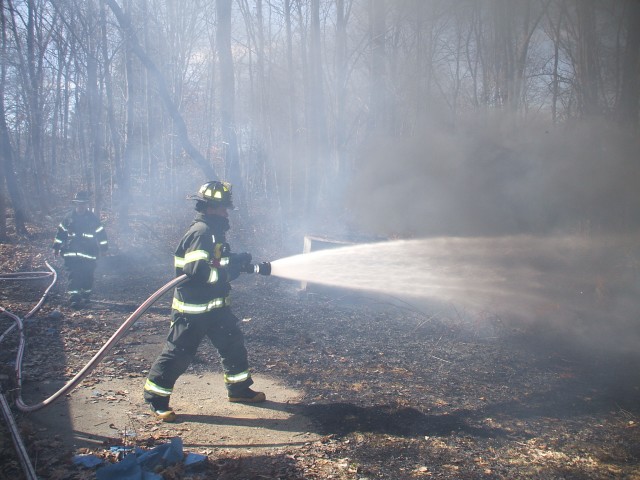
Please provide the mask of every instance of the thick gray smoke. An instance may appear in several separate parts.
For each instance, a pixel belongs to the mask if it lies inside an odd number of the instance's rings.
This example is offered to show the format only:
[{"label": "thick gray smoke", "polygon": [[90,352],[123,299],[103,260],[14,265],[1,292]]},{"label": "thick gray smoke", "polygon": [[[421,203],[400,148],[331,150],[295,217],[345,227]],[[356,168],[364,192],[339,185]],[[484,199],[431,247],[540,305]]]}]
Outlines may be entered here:
[{"label": "thick gray smoke", "polygon": [[348,204],[359,226],[376,233],[394,236],[459,235],[465,236],[567,232],[603,232],[635,230],[640,224],[640,165],[637,154],[640,144],[637,137],[628,136],[597,123],[551,129],[544,125],[523,122],[505,118],[489,121],[484,118],[467,121],[454,129],[441,125],[432,125],[419,136],[409,139],[384,139],[373,142],[362,153],[357,169],[358,177],[350,188]]},{"label": "thick gray smoke", "polygon": [[513,319],[526,320],[528,327],[549,332],[562,332],[588,346],[603,346],[631,351],[640,346],[640,170],[638,138],[595,122],[555,128],[504,118],[489,122],[486,118],[458,125],[455,129],[434,124],[417,139],[378,140],[364,151],[348,201],[355,223],[363,230],[392,238],[452,238],[444,267],[455,271],[473,268],[473,281],[459,283],[468,290],[459,290],[457,301]]}]

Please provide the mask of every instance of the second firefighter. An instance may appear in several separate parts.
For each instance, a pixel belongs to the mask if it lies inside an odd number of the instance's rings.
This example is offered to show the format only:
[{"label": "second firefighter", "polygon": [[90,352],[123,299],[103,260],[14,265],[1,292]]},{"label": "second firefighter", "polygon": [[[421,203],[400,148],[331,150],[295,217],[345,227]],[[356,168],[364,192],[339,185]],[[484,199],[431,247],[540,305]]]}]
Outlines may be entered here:
[{"label": "second firefighter", "polygon": [[90,200],[90,194],[86,191],[78,191],[72,201],[74,208],[60,223],[54,240],[53,247],[56,256],[61,254],[64,259],[65,267],[68,272],[68,292],[70,304],[74,308],[78,308],[91,297],[94,281],[94,276],[98,256],[107,252],[108,246],[106,231],[98,218],[89,208]]}]

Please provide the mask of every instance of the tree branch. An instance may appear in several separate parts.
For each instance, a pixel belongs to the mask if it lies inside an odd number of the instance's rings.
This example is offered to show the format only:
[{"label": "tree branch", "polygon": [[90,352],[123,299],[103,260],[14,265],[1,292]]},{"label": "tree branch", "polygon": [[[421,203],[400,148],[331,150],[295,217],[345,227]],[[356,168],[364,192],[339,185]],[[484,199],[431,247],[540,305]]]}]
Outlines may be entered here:
[{"label": "tree branch", "polygon": [[124,35],[128,36],[132,50],[155,79],[159,90],[159,94],[169,114],[175,123],[177,131],[177,135],[181,142],[183,148],[203,172],[208,180],[215,180],[217,177],[215,170],[198,150],[191,142],[189,138],[187,128],[183,118],[172,99],[164,77],[155,64],[142,48],[135,32],[128,17],[120,8],[115,0],[104,0],[116,17]]}]

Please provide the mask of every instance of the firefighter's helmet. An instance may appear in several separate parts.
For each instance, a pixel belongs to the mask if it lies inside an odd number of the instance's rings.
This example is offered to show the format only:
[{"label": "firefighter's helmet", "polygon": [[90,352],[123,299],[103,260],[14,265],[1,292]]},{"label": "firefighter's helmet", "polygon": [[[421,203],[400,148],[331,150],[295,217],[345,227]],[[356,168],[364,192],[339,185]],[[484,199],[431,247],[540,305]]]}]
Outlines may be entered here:
[{"label": "firefighter's helmet", "polygon": [[226,182],[216,181],[209,181],[201,186],[196,195],[190,195],[188,198],[193,200],[202,201],[214,207],[220,207],[233,208],[232,197],[231,184]]},{"label": "firefighter's helmet", "polygon": [[74,196],[72,203],[77,204],[86,204],[90,202],[90,196],[89,192],[85,191],[78,191]]}]

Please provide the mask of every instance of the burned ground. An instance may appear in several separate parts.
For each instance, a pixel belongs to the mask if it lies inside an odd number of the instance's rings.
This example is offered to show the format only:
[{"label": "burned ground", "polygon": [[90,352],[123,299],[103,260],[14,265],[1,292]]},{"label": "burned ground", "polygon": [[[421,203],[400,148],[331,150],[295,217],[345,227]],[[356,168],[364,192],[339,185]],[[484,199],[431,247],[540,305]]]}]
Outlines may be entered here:
[{"label": "burned ground", "polygon": [[[520,328],[495,316],[417,305],[397,299],[344,291],[311,290],[301,293],[295,283],[272,277],[246,276],[234,286],[234,311],[243,320],[251,363],[256,377],[267,375],[302,393],[295,408],[310,419],[316,440],[247,455],[228,450],[204,449],[210,459],[205,471],[187,474],[178,468],[163,470],[163,478],[402,479],[408,478],[505,479],[521,478],[560,479],[640,478],[640,379],[638,357],[574,349],[569,339]],[[111,256],[103,259],[96,282],[96,303],[76,313],[63,303],[64,275],[39,313],[26,322],[25,390],[34,388],[40,382],[69,379],[98,350],[126,316],[158,288],[171,279],[170,260],[172,237],[151,249],[114,248]],[[30,417],[14,409],[17,423],[40,478],[94,479],[96,473],[73,466],[63,438],[45,438],[31,425]],[[139,353],[145,336],[162,334],[167,324],[143,323],[96,370],[141,377],[153,359]],[[31,238],[0,245],[2,272],[44,271],[51,231],[33,232]],[[36,303],[48,282],[39,280],[1,283],[0,305],[22,316]],[[17,335],[9,334],[2,344],[0,363],[4,393],[12,400],[13,372]],[[21,478],[22,473],[4,422],[2,428],[0,478]],[[216,353],[203,347],[191,371],[198,373],[218,369]],[[170,309],[167,296],[155,305],[149,314],[167,317]],[[147,448],[167,438],[150,432],[148,436],[134,440]],[[12,322],[3,316],[0,320],[2,333]],[[108,452],[96,447],[91,453],[108,458]],[[112,242],[118,246],[118,233],[112,232]],[[264,256],[283,253],[263,251]]]}]

